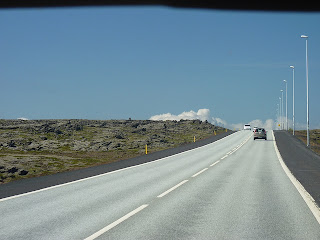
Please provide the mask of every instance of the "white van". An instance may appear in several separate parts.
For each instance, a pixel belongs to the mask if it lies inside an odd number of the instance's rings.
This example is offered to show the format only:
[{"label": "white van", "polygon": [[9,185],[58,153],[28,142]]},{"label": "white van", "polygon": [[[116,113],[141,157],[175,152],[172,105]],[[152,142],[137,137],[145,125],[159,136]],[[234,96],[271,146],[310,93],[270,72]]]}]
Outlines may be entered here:
[{"label": "white van", "polygon": [[244,130],[251,130],[251,125],[249,124],[245,124],[244,126]]}]

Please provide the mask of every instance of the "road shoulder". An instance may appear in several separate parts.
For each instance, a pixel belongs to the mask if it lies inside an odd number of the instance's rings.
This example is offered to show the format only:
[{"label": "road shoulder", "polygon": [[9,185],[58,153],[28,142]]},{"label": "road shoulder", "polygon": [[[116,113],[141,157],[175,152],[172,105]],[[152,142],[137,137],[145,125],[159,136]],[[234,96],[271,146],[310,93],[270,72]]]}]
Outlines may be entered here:
[{"label": "road shoulder", "polygon": [[309,149],[297,138],[289,133],[285,131],[274,131],[276,143],[282,158],[284,162],[290,171],[312,197],[317,205],[320,206],[320,156],[313,152]]}]

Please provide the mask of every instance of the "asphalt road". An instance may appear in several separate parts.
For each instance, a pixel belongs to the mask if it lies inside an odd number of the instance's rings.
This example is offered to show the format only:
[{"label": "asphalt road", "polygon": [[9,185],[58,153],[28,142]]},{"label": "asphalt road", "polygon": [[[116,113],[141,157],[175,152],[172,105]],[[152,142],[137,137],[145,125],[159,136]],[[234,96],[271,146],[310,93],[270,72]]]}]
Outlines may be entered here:
[{"label": "asphalt road", "polygon": [[129,167],[41,190],[0,199],[0,209],[2,220],[0,226],[1,239],[320,239],[320,225],[315,216],[284,171],[279,161],[272,132],[268,132],[268,140],[253,140],[251,131],[240,131],[213,143],[191,150],[143,164]]}]

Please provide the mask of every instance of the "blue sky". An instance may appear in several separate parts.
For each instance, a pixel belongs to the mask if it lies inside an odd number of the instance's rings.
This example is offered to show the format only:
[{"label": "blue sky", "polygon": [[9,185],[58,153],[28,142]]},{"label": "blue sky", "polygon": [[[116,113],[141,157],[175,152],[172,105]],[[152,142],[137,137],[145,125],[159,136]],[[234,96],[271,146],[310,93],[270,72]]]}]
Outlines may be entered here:
[{"label": "blue sky", "polygon": [[305,40],[300,38],[301,34],[308,34],[310,115],[310,128],[320,128],[320,79],[320,13],[284,13],[179,9],[160,7],[109,7],[95,8],[86,8],[0,10],[0,82],[0,119],[13,119],[21,117],[32,119],[78,118],[85,119],[148,119],[153,116],[168,113],[175,115],[191,111],[196,112],[200,109],[208,109],[210,113],[209,120],[217,118],[222,119],[228,127],[257,120],[264,122],[270,119],[276,119],[280,90],[285,88],[283,80],[288,80],[288,118],[292,118],[292,71],[288,66],[295,65],[296,106],[295,111],[296,122],[302,129],[306,122]]}]

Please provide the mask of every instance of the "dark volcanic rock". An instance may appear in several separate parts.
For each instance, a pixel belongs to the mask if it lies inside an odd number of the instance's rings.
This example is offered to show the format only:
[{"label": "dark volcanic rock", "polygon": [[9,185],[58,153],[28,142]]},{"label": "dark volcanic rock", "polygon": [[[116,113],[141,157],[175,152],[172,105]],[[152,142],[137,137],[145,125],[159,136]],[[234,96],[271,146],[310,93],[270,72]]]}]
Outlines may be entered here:
[{"label": "dark volcanic rock", "polygon": [[10,142],[8,144],[9,147],[16,147],[15,142],[14,140],[10,140]]},{"label": "dark volcanic rock", "polygon": [[11,168],[6,171],[9,173],[14,173],[18,171],[18,168],[14,167]]},{"label": "dark volcanic rock", "polygon": [[23,169],[19,171],[19,175],[23,176],[28,174],[28,171],[27,170],[23,170]]},{"label": "dark volcanic rock", "polygon": [[[219,128],[206,121],[194,120],[168,121],[136,120],[86,120],[72,119],[66,120],[62,119],[60,120],[29,120],[25,121],[19,120],[0,120],[0,149],[6,149],[22,151],[43,151],[56,152],[69,150],[70,151],[104,151],[116,149],[120,149],[124,150],[131,149],[144,149],[145,144],[150,144],[155,147],[163,149],[188,142],[192,141],[195,134],[198,140],[213,133],[214,130]],[[192,135],[185,139],[184,135]]]}]

